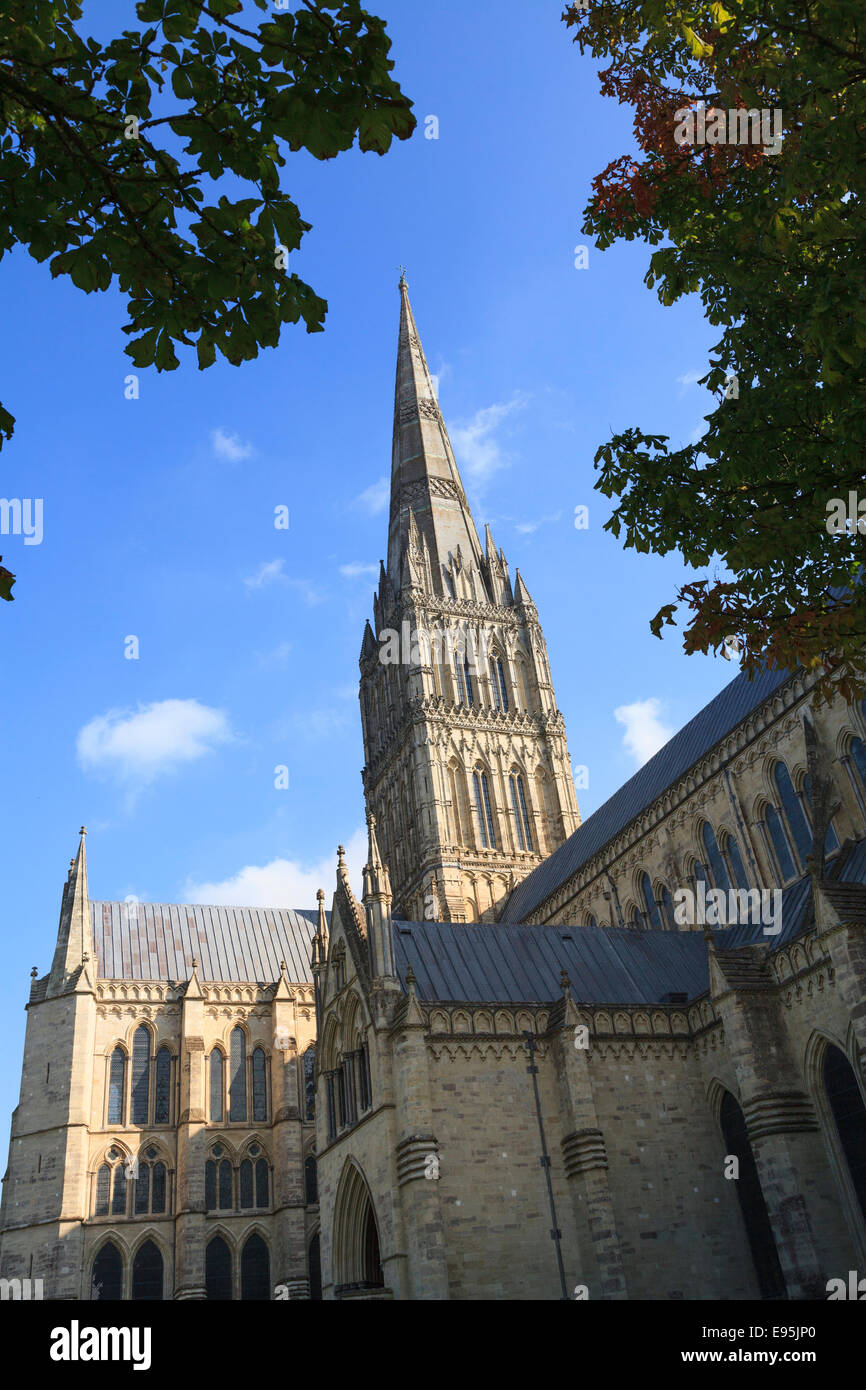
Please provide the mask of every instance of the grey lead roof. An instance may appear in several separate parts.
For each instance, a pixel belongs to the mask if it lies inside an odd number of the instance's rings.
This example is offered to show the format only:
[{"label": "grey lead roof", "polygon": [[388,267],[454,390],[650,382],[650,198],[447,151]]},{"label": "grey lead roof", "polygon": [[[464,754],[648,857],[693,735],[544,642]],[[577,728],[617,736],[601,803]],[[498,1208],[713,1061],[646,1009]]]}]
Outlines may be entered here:
[{"label": "grey lead roof", "polygon": [[99,978],[118,979],[185,981],[191,974],[193,957],[198,958],[198,978],[204,981],[275,983],[280,975],[280,961],[285,960],[290,983],[311,982],[310,949],[316,926],[317,912],[262,908],[114,902],[91,902],[91,917]]},{"label": "grey lead roof", "polygon": [[[708,989],[707,949],[702,931],[651,931],[594,927],[412,923],[394,920],[396,970],[405,991],[409,966],[415,973],[419,998],[427,1002],[550,1003],[562,996],[560,972],[567,969],[575,1001],[590,1004],[662,1003],[673,992],[694,999]],[[201,980],[273,983],[279,978],[281,960],[285,959],[291,983],[311,982],[310,949],[317,917],[315,911],[163,904],[139,904],[91,902],[92,925],[100,978],[184,981],[190,976],[193,956],[198,957]],[[731,948],[758,943],[780,946],[811,927],[814,921],[809,878],[805,876],[782,891],[782,932],[768,937],[759,922],[716,930],[718,945]],[[829,878],[841,884],[866,884],[866,841],[847,844],[830,868]]]},{"label": "grey lead roof", "polygon": [[[396,967],[404,990],[409,966],[415,972],[417,997],[424,1002],[550,1003],[562,997],[561,970],[568,970],[573,998],[579,1004],[662,1004],[671,993],[685,994],[689,1001],[707,992],[709,985],[707,948],[702,929],[687,931],[632,930],[616,928],[536,925],[454,925],[394,922],[394,942]],[[775,936],[767,935],[761,922],[714,929],[714,938],[720,948],[730,949],[755,944],[768,944],[771,949],[790,941],[815,924],[808,874],[782,890],[781,931]],[[846,845],[829,870],[829,879],[842,884],[866,883],[866,839]]]},{"label": "grey lead roof", "polygon": [[548,858],[514,889],[506,905],[502,921],[520,923],[548,896],[576,872],[609,841],[622,830],[729,732],[788,679],[789,671],[765,670],[750,681],[745,673],[738,675],[603,805],[596,811]]},{"label": "grey lead roof", "polygon": [[426,1002],[550,1003],[563,995],[559,972],[566,968],[572,983],[572,997],[578,1002],[620,1004],[660,1002],[670,992],[683,992],[690,998],[708,989],[706,948],[702,933],[637,932],[621,929],[486,925],[442,925],[430,923],[398,923],[394,934],[395,962],[404,989],[409,965],[415,973],[418,998]]}]

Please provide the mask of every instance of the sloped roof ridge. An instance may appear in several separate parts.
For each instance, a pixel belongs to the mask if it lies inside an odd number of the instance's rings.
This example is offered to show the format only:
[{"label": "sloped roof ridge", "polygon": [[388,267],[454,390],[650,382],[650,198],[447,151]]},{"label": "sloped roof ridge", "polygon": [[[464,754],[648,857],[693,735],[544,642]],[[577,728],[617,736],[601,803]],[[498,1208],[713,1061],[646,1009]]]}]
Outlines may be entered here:
[{"label": "sloped roof ridge", "polygon": [[501,918],[503,923],[519,923],[612,839],[619,834],[673,783],[682,777],[741,722],[797,673],[784,670],[764,669],[750,681],[746,672],[739,673],[599,808],[588,817],[575,832],[513,890]]}]

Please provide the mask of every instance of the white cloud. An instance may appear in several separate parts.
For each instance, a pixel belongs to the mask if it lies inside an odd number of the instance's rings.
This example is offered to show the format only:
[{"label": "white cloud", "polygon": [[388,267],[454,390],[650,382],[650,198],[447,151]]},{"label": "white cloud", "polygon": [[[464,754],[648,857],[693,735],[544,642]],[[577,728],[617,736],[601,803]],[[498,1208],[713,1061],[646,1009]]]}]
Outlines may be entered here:
[{"label": "white cloud", "polygon": [[358,495],[353,501],[351,505],[362,509],[372,516],[381,513],[387,505],[390,497],[390,482],[388,476],[384,475]]},{"label": "white cloud", "polygon": [[274,583],[279,583],[300,593],[305,603],[312,607],[325,601],[327,596],[312,583],[304,579],[291,578],[284,573],[284,559],[276,559],[269,562],[263,562],[252,575],[244,577],[243,582],[248,590],[262,589]]},{"label": "white cloud", "polygon": [[[330,852],[314,864],[295,860],[279,858],[261,866],[247,865],[229,878],[220,881],[205,883],[188,882],[184,892],[185,902],[213,905],[300,908],[316,908],[316,891],[321,887],[326,895],[326,907],[330,907],[330,901],[336,882],[336,854]],[[353,890],[359,899],[362,891],[362,871],[367,855],[367,835],[364,829],[358,828],[346,844],[346,861]]]},{"label": "white cloud", "polygon": [[137,712],[115,709],[93,719],[80,730],[77,737],[77,752],[80,763],[85,770],[112,774],[121,780],[142,786],[188,762],[198,759],[233,738],[227,718],[222,711],[208,707],[195,700],[170,699],[139,707]]},{"label": "white cloud", "polygon": [[257,658],[260,666],[263,670],[282,669],[287,668],[289,656],[292,650],[292,643],[284,642],[267,652],[259,653]]},{"label": "white cloud", "polygon": [[263,562],[253,575],[244,578],[244,584],[249,589],[259,589],[279,580],[286,580],[283,571],[285,562],[282,558],[267,562]]},{"label": "white cloud", "polygon": [[450,434],[460,468],[470,481],[477,485],[486,483],[494,473],[507,466],[508,460],[502,451],[501,443],[495,438],[495,432],[507,417],[525,406],[528,397],[518,392],[510,402],[497,404],[478,410],[472,419],[453,428]]},{"label": "white cloud", "polygon": [[562,513],[560,511],[555,514],[544,516],[533,521],[517,523],[515,528],[519,534],[531,534],[538,530],[543,524],[552,524],[558,522],[561,518]]},{"label": "white cloud", "polygon": [[682,396],[689,387],[697,384],[706,372],[693,369],[675,378],[681,389],[678,395]]},{"label": "white cloud", "polygon": [[327,595],[310,582],[304,579],[286,578],[284,582],[287,586],[300,594],[304,602],[309,606],[316,606],[326,601]]},{"label": "white cloud", "polygon": [[285,560],[264,560],[254,574],[248,574],[244,581],[248,589],[262,589],[278,580],[285,580],[285,574],[281,572],[285,565]]},{"label": "white cloud", "polygon": [[379,568],[378,564],[366,564],[359,562],[353,562],[339,567],[339,573],[346,579],[366,578],[370,577],[375,578],[379,575]]},{"label": "white cloud", "polygon": [[216,456],[231,462],[238,462],[252,457],[254,450],[250,444],[243,443],[236,433],[229,433],[220,427],[211,432],[211,440]]},{"label": "white cloud", "polygon": [[638,767],[647,762],[672,736],[674,731],[662,722],[660,718],[662,707],[660,700],[653,698],[618,707],[614,712],[615,719],[624,726],[623,746],[633,756]]}]

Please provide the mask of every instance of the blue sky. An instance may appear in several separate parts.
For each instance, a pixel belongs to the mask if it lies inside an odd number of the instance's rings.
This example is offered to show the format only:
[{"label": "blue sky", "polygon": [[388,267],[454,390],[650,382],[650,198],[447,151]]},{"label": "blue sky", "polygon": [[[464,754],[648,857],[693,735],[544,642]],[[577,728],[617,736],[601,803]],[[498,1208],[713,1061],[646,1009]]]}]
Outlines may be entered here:
[{"label": "blue sky", "polygon": [[[2,453],[2,495],[44,499],[42,544],[2,536],[3,563],[17,575],[16,601],[1,612],[2,780],[7,806],[3,836],[0,1124],[17,1102],[30,967],[50,968],[65,870],[86,822],[91,897],[314,905],[316,886],[332,891],[337,842],[346,843],[357,888],[363,818],[357,660],[379,558],[385,554],[400,265],[405,262],[416,318],[479,528],[488,520],[513,569],[518,564],[540,611],[573,762],[590,770],[580,807],[586,816],[735,674],[723,659],[684,657],[675,632],[659,643],[647,623],[685,573],[677,560],[632,555],[601,529],[611,506],[594,492],[593,452],[617,429],[636,424],[683,442],[701,429],[713,402],[696,384],[714,337],[696,299],[664,310],[643,283],[650,249],[633,243],[590,253],[586,270],[573,266],[592,176],[631,146],[631,115],[598,95],[595,65],[573,46],[557,1],[502,0],[495,10],[461,0],[381,0],[400,82],[414,102],[420,130],[384,158],[354,152],[327,163],[290,155],[282,180],[314,227],[289,263],[331,306],[323,335],[288,329],[281,345],[238,369],[219,364],[200,374],[191,355],[173,375],[142,371],[139,400],[125,400],[124,304],[117,292],[86,296],[19,251],[0,265],[5,347],[0,395],[17,418],[16,436]],[[85,6],[94,26],[135,24],[132,3]],[[574,529],[575,506],[589,505],[589,530]],[[288,531],[273,528],[278,505],[290,511]],[[289,768],[289,789],[274,787],[276,766]],[[438,139],[424,139],[426,116],[438,117]],[[138,637],[139,659],[124,658],[126,637]]]}]

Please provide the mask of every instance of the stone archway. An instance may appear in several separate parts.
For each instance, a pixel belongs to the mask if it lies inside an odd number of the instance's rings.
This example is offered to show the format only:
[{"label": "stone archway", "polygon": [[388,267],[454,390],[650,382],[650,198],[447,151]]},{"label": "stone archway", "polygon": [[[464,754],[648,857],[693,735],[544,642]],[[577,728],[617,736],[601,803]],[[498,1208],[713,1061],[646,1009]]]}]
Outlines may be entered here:
[{"label": "stone archway", "polygon": [[342,1291],[384,1288],[378,1224],[373,1203],[367,1182],[356,1164],[350,1160],[342,1176],[335,1206],[332,1252],[335,1285],[338,1292]]}]

